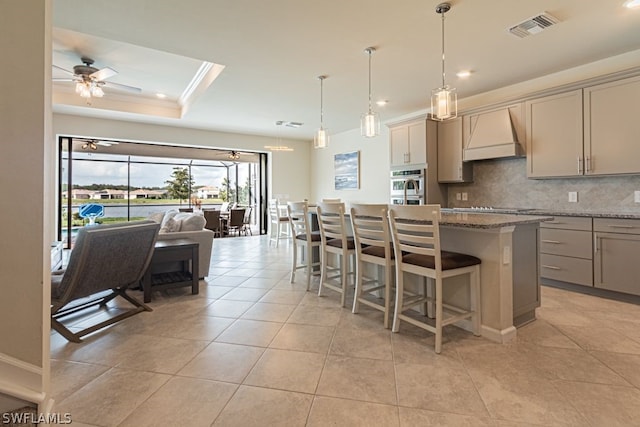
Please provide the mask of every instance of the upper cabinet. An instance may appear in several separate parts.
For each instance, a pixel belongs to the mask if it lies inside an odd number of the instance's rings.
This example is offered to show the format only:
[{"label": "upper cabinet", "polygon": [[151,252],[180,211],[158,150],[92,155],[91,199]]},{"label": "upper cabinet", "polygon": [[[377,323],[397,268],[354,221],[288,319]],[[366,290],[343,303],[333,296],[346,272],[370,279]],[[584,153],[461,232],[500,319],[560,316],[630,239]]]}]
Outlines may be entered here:
[{"label": "upper cabinet", "polygon": [[640,154],[640,145],[637,140],[640,133],[640,122],[637,118],[637,113],[640,109],[640,77],[633,77],[573,91],[527,101],[525,105],[526,115],[527,150],[527,172],[529,178],[640,173],[640,163],[636,160]]},{"label": "upper cabinet", "polygon": [[584,141],[586,164],[586,174],[623,174],[640,172],[640,121],[637,116],[640,109],[640,77],[634,77],[595,86],[584,88]]},{"label": "upper cabinet", "polygon": [[454,119],[438,122],[437,126],[438,156],[438,182],[445,183],[450,183],[471,182],[473,177],[472,163],[463,163],[463,121],[461,117]]},{"label": "upper cabinet", "polygon": [[580,175],[584,169],[583,142],[582,97],[582,90],[574,91],[545,97],[525,102],[526,128],[527,166],[527,173],[529,178],[571,176]]},{"label": "upper cabinet", "polygon": [[427,164],[427,136],[426,119],[421,119],[397,124],[390,127],[390,160],[391,166],[400,166],[410,164]]}]

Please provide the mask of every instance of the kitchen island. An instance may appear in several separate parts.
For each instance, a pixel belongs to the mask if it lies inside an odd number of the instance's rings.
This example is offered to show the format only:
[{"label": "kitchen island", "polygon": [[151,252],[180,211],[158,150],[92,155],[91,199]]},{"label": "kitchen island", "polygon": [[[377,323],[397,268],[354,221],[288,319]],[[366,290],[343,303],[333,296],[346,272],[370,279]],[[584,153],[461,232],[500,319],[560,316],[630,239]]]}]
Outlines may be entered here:
[{"label": "kitchen island", "polygon": [[[541,222],[554,219],[546,216],[489,214],[481,213],[456,213],[443,210],[440,224],[441,244],[443,250],[453,251],[472,255],[481,259],[481,309],[482,336],[494,341],[504,343],[514,339],[516,335],[516,327],[535,320],[535,309],[540,306],[539,237],[539,226]],[[446,287],[445,299],[459,304],[468,305],[468,295],[462,292],[458,293],[459,286],[452,284]],[[460,323],[462,327],[470,330],[470,324]],[[461,277],[447,280],[469,280]]]}]

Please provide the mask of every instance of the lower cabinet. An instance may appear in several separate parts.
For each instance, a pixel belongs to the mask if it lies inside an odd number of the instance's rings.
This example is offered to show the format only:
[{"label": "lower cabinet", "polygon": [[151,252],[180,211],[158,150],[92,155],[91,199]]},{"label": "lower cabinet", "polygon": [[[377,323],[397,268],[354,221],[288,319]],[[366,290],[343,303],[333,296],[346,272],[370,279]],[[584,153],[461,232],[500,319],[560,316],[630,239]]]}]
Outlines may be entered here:
[{"label": "lower cabinet", "polygon": [[540,265],[541,277],[554,280],[588,286],[593,286],[593,263],[592,240],[592,219],[584,217],[556,217],[554,221],[541,223],[540,236]]},{"label": "lower cabinet", "polygon": [[594,218],[594,287],[627,293],[640,296],[640,220],[634,220]]}]

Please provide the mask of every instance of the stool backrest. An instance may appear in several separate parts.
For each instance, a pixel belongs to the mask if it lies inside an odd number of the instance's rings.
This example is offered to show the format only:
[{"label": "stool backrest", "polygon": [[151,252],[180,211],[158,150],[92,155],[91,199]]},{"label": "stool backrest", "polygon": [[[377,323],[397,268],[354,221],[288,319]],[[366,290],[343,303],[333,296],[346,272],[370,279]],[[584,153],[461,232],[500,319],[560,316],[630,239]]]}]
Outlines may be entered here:
[{"label": "stool backrest", "polygon": [[342,241],[343,248],[347,248],[347,243],[348,229],[345,220],[345,203],[319,203],[317,207],[317,213],[321,236],[323,244],[332,239],[341,239]]},{"label": "stool backrest", "polygon": [[391,237],[388,218],[388,205],[384,204],[352,204],[350,211],[350,218],[353,230],[354,237],[357,253],[361,251],[363,245],[379,247],[384,257],[390,259],[392,258],[392,249]]},{"label": "stool backrest", "polygon": [[404,206],[394,206],[389,209],[389,220],[394,250],[396,254],[403,254],[402,256],[398,256],[396,262],[401,265],[403,257],[409,254],[425,255],[434,257],[435,271],[442,271],[439,231],[440,205]]}]

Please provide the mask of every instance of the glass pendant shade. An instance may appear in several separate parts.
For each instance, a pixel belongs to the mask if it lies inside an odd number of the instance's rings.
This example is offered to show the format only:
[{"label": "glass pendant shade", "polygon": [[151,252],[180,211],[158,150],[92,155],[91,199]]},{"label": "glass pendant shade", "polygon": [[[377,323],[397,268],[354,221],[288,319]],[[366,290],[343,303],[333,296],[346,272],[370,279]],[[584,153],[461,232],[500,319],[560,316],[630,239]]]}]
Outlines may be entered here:
[{"label": "glass pendant shade", "polygon": [[378,113],[371,111],[367,112],[369,113],[361,115],[361,135],[365,137],[370,138],[378,136],[380,132],[380,122]]},{"label": "glass pendant shade", "polygon": [[327,129],[324,128],[323,115],[323,82],[328,77],[323,75],[318,77],[320,81],[320,127],[314,136],[314,149],[322,149],[327,147],[329,142],[329,135]]},{"label": "glass pendant shade", "polygon": [[314,137],[314,148],[319,149],[325,148],[328,146],[329,140],[329,135],[327,130],[321,127],[316,133]]},{"label": "glass pendant shade", "polygon": [[92,96],[97,97],[103,97],[104,95],[104,93],[100,86],[93,86],[91,90],[91,92]]},{"label": "glass pendant shade", "polygon": [[439,88],[432,90],[431,99],[431,111],[433,119],[441,121],[457,117],[457,93],[455,88],[451,88],[447,86],[444,86]]}]

